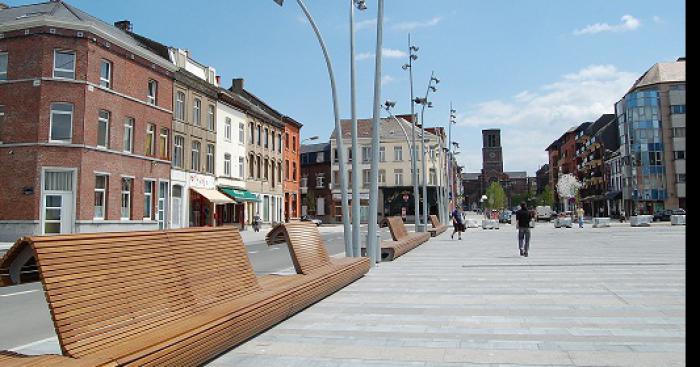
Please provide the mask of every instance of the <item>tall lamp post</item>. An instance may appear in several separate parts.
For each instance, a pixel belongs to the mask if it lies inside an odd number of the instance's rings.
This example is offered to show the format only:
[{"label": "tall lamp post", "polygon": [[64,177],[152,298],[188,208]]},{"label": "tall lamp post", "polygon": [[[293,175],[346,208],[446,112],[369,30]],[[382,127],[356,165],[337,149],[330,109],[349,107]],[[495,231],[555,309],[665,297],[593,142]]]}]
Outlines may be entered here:
[{"label": "tall lamp post", "polygon": [[[449,190],[449,201],[452,202],[452,206],[455,207],[456,205],[455,195],[453,187],[454,174],[452,170],[453,163],[452,161],[454,156],[453,151],[452,133],[451,132],[452,125],[456,123],[456,110],[452,106],[452,102],[450,102],[450,116],[448,122],[448,155],[448,165],[447,170]],[[448,204],[448,211],[449,209],[449,202]]]},{"label": "tall lamp post", "polygon": [[[421,121],[421,154],[424,158],[426,154],[425,149],[425,131],[424,113],[426,107],[432,108],[432,102],[427,101],[430,92],[436,92],[437,90],[433,83],[437,84],[441,81],[437,78],[436,78],[433,71],[430,78],[426,93],[424,98],[416,97],[415,102],[422,105],[420,123]],[[423,200],[423,216],[422,223],[424,224],[420,231],[423,232],[427,230],[428,207],[426,169],[426,159],[422,159],[422,164]]]},{"label": "tall lamp post", "polygon": [[354,18],[355,8],[361,11],[366,10],[365,0],[350,0],[350,67],[351,105],[351,134],[352,166],[352,245],[352,256],[356,257],[360,257],[360,204],[359,183],[360,179],[359,170],[358,137],[357,126],[356,97],[356,88],[355,83],[356,79],[355,70],[355,23]]},{"label": "tall lamp post", "polygon": [[419,49],[419,48],[411,44],[410,32],[408,35],[408,40],[409,56],[408,63],[403,65],[401,69],[410,71],[409,72],[411,106],[411,115],[412,125],[410,150],[412,169],[411,177],[414,190],[414,216],[415,232],[420,232],[419,196],[417,166],[417,157],[415,133],[417,125],[417,119],[415,113],[415,104],[417,103],[414,96],[413,83],[412,62],[416,60],[418,57],[416,53]]},{"label": "tall lamp post", "polygon": [[[321,34],[312,17],[302,0],[296,0],[313,29],[322,50],[325,60],[329,76],[331,88],[336,132],[336,136],[339,165],[339,175],[341,190],[341,201],[343,216],[345,255],[350,258],[353,254],[353,250],[351,234],[351,228],[348,213],[349,212],[348,203],[348,192],[345,162],[345,155],[342,130],[335,79],[332,66],[332,62]],[[282,7],[284,0],[273,0],[273,1]]]}]

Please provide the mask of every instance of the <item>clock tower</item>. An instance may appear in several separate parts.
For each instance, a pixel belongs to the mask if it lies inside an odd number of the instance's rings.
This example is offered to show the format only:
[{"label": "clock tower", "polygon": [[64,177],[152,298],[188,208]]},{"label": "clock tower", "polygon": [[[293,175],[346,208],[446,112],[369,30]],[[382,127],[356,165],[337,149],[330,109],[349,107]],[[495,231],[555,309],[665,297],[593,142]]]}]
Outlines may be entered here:
[{"label": "clock tower", "polygon": [[503,161],[500,134],[500,129],[488,129],[486,130],[482,130],[483,146],[482,151],[482,180],[486,188],[493,180],[499,180],[503,175]]}]

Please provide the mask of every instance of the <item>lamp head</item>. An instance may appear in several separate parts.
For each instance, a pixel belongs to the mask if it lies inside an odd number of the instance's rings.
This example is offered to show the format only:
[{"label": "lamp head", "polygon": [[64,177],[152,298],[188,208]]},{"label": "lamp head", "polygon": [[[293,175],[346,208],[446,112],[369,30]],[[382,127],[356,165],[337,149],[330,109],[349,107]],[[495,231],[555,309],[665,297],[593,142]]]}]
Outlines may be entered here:
[{"label": "lamp head", "polygon": [[427,102],[427,107],[429,108],[433,108],[433,106],[432,102]]},{"label": "lamp head", "polygon": [[438,91],[437,90],[437,89],[436,87],[431,85],[429,88],[434,92]]},{"label": "lamp head", "polygon": [[410,66],[409,64],[404,64],[402,67],[403,70],[407,70]]},{"label": "lamp head", "polygon": [[418,57],[417,55],[413,54],[412,55],[411,53],[410,58],[415,61]]},{"label": "lamp head", "polygon": [[436,77],[431,77],[431,81],[433,81],[437,84],[441,83],[440,82],[440,80]]},{"label": "lamp head", "polygon": [[396,103],[395,101],[387,100],[384,103],[386,109],[389,110],[391,108],[395,107]]},{"label": "lamp head", "polygon": [[414,46],[410,46],[410,50],[416,52],[419,50],[419,47]]},{"label": "lamp head", "polygon": [[354,0],[355,4],[357,8],[357,9],[362,11],[367,9],[367,7],[365,3],[365,0]]}]

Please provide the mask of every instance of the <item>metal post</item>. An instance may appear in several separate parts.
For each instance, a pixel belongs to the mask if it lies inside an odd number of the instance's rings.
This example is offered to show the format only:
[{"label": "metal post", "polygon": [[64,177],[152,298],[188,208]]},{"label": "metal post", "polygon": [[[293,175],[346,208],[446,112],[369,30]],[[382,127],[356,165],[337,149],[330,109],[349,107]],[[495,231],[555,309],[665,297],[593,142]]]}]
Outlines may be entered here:
[{"label": "metal post", "polygon": [[352,256],[356,257],[360,256],[360,211],[359,176],[359,162],[358,147],[356,103],[355,74],[355,33],[354,16],[355,0],[350,0],[350,57],[351,113],[352,165]]},{"label": "metal post", "polygon": [[[453,109],[452,102],[450,102],[450,117],[448,121],[448,150],[447,173],[448,179],[447,184],[449,185],[448,208],[448,213],[451,212],[449,207],[449,203],[451,200],[453,211],[456,207],[456,202],[454,193],[453,186],[454,175],[452,171],[453,149],[452,140],[451,127],[453,123]],[[446,221],[447,217],[446,215],[445,219]],[[444,222],[445,224],[448,222]]]},{"label": "metal post", "polygon": [[414,216],[415,232],[420,232],[419,196],[418,184],[417,165],[417,160],[416,143],[415,132],[417,125],[417,120],[415,110],[412,65],[413,58],[411,53],[413,52],[411,43],[410,32],[408,35],[409,57],[409,65],[408,63],[410,86],[411,104],[411,115],[412,125],[410,150],[412,169],[411,175],[414,192]]},{"label": "metal post", "polygon": [[345,251],[345,255],[351,257],[353,252],[351,233],[351,228],[348,214],[348,193],[343,138],[336,87],[334,75],[332,67],[332,63],[325,44],[318,28],[302,0],[297,0],[298,5],[300,6],[312,27],[322,49],[324,56],[329,76],[331,86],[334,114],[339,165],[339,178],[341,182],[341,200],[343,216]]},{"label": "metal post", "polygon": [[423,217],[422,221],[423,225],[422,231],[427,231],[428,203],[427,192],[426,165],[425,136],[425,131],[424,112],[427,105],[428,104],[427,99],[434,76],[434,72],[435,71],[431,72],[431,77],[422,106],[421,117],[421,156],[423,157],[422,162],[422,179],[423,191],[422,189],[423,197]]},{"label": "metal post", "polygon": [[378,232],[377,214],[378,202],[378,179],[379,157],[379,138],[380,116],[381,80],[382,69],[381,68],[383,28],[384,0],[378,0],[377,33],[375,63],[374,98],[373,112],[372,145],[371,152],[372,156],[370,180],[370,190],[368,231],[367,238],[367,251],[373,264],[381,261],[381,257],[377,256],[379,245],[376,236]]}]

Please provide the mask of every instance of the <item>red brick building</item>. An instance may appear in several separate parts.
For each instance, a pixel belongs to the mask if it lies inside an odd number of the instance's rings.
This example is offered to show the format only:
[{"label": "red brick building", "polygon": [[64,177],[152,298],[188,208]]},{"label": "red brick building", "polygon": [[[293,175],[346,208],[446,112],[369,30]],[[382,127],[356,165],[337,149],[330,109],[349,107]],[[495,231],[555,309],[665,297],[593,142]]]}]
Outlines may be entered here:
[{"label": "red brick building", "polygon": [[284,215],[285,221],[292,219],[299,219],[301,211],[301,203],[299,199],[300,181],[301,176],[300,155],[300,131],[302,124],[287,116],[283,116],[284,126],[284,142],[283,155],[285,167],[285,172],[283,188],[284,192]]},{"label": "red brick building", "polygon": [[550,180],[549,185],[555,193],[555,202],[559,210],[563,210],[565,204],[560,202],[560,199],[556,193],[556,187],[560,176],[566,174],[572,174],[578,177],[578,170],[576,162],[577,153],[576,137],[579,132],[585,130],[591,123],[585,122],[571,128],[548,146],[546,149],[549,159],[549,172]]},{"label": "red brick building", "polygon": [[0,240],[11,241],[22,235],[164,228],[166,223],[169,194],[173,74],[175,67],[144,48],[124,31],[104,23],[65,3],[59,1],[0,9],[0,70],[0,151],[0,191]]}]

